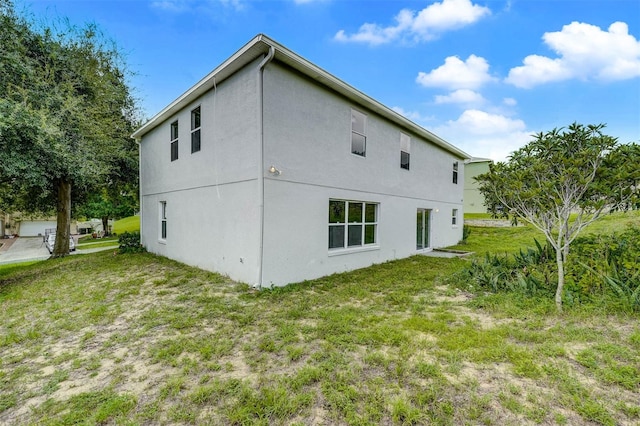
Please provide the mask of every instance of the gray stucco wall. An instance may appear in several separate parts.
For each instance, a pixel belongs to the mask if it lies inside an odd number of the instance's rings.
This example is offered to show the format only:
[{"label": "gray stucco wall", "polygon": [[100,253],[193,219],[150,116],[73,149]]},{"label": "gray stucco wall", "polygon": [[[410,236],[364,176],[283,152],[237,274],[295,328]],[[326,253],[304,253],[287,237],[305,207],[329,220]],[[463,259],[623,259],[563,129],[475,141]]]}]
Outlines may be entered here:
[{"label": "gray stucco wall", "polygon": [[[393,124],[323,89],[313,82],[276,64],[270,64],[265,71],[265,164],[265,171],[271,164],[283,172],[278,176],[266,175],[265,196],[264,285],[282,285],[416,254],[416,212],[418,208],[431,209],[431,247],[441,247],[456,244],[462,237],[462,202],[464,171],[463,162],[445,151],[411,134],[411,163],[409,171],[400,168],[400,128]],[[339,199],[379,203],[378,236],[376,246],[342,250],[328,250],[328,199]],[[367,114],[367,150],[364,158],[351,153],[351,108]],[[458,185],[452,182],[453,161],[459,161]],[[451,209],[458,209],[458,226],[451,225]]]},{"label": "gray stucco wall", "polygon": [[[149,251],[209,270],[220,272],[236,280],[252,284],[260,283],[260,256],[263,255],[262,284],[279,286],[416,254],[416,212],[418,208],[431,210],[431,248],[455,244],[462,237],[462,200],[464,172],[461,159],[405,131],[411,138],[411,165],[409,171],[400,168],[400,128],[273,61],[264,70],[264,162],[260,165],[260,141],[258,113],[258,60],[228,79],[218,84],[216,92],[209,91],[143,137],[141,147],[142,242]],[[378,204],[377,244],[356,249],[328,250],[328,205],[330,199],[362,201]],[[367,152],[364,158],[351,153],[351,108],[367,114]],[[202,109],[202,150],[192,155],[190,151],[190,111],[199,105]],[[179,119],[179,160],[170,161],[170,124]],[[264,178],[264,249],[260,248],[260,167]],[[160,242],[160,202],[167,202],[167,239]],[[452,183],[453,161],[460,161],[458,185]],[[459,210],[458,226],[451,225],[451,209]],[[283,172],[277,176],[267,172],[271,164]]]},{"label": "gray stucco wall", "polygon": [[[258,171],[259,155],[257,109],[257,61],[216,86],[216,91],[211,90],[143,137],[141,144],[141,170],[142,242],[149,251],[193,265],[227,274],[233,279],[249,283],[257,282],[259,247],[259,202]],[[201,151],[191,154],[190,118],[191,109],[201,106]],[[179,120],[179,159],[170,162],[170,123]],[[160,201],[167,202],[167,240],[160,241]]]}]

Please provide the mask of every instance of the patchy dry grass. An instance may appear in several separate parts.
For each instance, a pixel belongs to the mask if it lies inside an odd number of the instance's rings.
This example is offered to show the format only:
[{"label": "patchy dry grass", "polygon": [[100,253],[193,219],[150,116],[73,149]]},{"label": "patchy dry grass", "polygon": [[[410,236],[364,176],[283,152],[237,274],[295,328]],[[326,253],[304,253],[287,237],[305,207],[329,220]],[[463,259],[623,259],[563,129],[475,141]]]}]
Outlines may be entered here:
[{"label": "patchy dry grass", "polygon": [[[48,261],[0,271],[0,423],[5,424],[274,424],[568,424],[632,425],[640,423],[640,318],[578,307],[558,316],[551,301],[504,294],[476,296],[447,287],[443,278],[462,267],[465,260],[419,256],[270,291],[257,292],[223,277],[148,254],[114,256],[111,252]],[[468,245],[480,252],[483,238],[505,240],[501,230],[474,229]],[[528,228],[508,229],[514,247],[530,237]]]}]

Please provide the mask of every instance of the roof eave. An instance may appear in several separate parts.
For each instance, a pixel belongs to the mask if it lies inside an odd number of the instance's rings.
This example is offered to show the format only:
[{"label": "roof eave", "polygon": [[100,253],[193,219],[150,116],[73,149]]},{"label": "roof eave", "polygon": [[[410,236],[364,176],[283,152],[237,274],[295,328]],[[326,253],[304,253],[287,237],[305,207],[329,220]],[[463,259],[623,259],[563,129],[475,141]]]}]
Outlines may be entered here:
[{"label": "roof eave", "polygon": [[354,102],[380,115],[462,159],[470,159],[470,155],[408,119],[305,59],[263,34],[259,34],[241,48],[233,55],[197,83],[132,134],[132,137],[138,140],[147,133],[188,104],[243,67],[260,56],[266,54],[271,46],[275,49],[275,59],[287,65]]},{"label": "roof eave", "polygon": [[225,61],[204,77],[179,97],[164,108],[131,135],[132,138],[139,140],[147,133],[198,97],[210,90],[217,84],[223,81],[250,62],[268,51],[268,46],[261,42],[263,35],[259,34],[241,48]]}]

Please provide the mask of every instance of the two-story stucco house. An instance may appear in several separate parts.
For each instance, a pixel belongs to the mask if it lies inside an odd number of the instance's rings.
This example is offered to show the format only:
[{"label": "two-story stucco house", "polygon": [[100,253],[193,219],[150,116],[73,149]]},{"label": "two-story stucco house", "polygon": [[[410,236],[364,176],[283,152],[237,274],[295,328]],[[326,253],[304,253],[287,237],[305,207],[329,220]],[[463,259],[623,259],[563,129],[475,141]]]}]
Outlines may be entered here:
[{"label": "two-story stucco house", "polygon": [[464,204],[463,208],[466,213],[487,213],[487,208],[485,204],[485,198],[479,190],[479,185],[475,178],[479,175],[489,172],[489,166],[492,162],[492,159],[482,158],[472,158],[465,161],[464,172]]},{"label": "two-story stucco house", "polygon": [[457,243],[462,237],[464,160],[470,156],[262,34],[257,36],[133,134],[140,144],[141,239],[149,251],[192,265],[225,274],[233,279],[260,287],[278,286],[405,257]]}]

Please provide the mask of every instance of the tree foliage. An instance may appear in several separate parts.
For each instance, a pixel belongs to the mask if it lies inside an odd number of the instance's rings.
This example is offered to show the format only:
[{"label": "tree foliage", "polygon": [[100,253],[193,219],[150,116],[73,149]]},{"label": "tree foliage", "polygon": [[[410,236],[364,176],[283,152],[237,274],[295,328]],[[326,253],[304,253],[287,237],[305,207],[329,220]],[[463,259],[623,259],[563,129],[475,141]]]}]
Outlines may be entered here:
[{"label": "tree foliage", "polygon": [[78,207],[78,213],[83,216],[89,218],[101,218],[103,229],[107,235],[109,233],[108,220],[115,218],[122,218],[134,215],[138,208],[137,193],[130,185],[122,185],[118,187],[118,191],[109,191],[105,189],[92,195]]},{"label": "tree foliage", "polygon": [[136,109],[133,97],[127,83],[127,67],[117,47],[102,36],[95,25],[91,24],[78,28],[64,23],[61,28],[37,26],[16,13],[10,1],[0,0],[0,145],[0,184],[5,209],[9,207],[27,212],[57,210],[57,238],[53,256],[65,255],[68,251],[68,238],[72,198],[77,204],[99,188],[114,187],[123,182],[134,180],[133,184],[137,185],[137,146],[129,137],[135,126]]},{"label": "tree foliage", "polygon": [[479,188],[491,209],[524,219],[542,232],[555,251],[558,270],[558,282],[555,298],[558,309],[561,310],[564,284],[564,264],[568,259],[570,245],[583,229],[603,214],[613,210],[630,208],[638,199],[639,165],[638,145],[618,145],[616,138],[603,134],[604,125],[583,125],[575,123],[566,128],[556,129],[535,135],[532,141],[512,154],[508,161],[492,164],[488,173],[478,176]]}]

